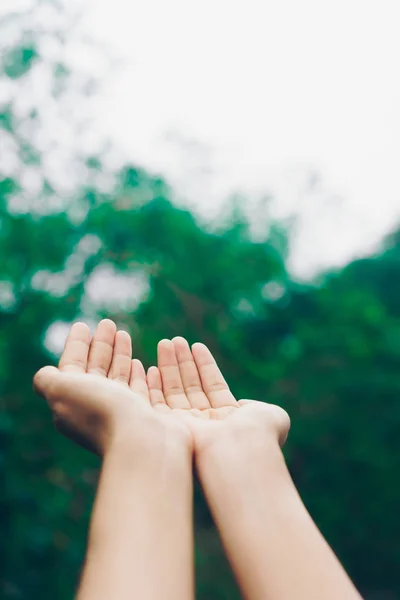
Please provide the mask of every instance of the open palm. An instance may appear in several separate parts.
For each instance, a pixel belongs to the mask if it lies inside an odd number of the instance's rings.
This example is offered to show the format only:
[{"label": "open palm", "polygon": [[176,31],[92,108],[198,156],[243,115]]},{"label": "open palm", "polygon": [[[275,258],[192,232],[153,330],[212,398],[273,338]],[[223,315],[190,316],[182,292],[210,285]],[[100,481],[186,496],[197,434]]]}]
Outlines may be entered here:
[{"label": "open palm", "polygon": [[211,353],[205,345],[196,343],[191,350],[185,338],[177,337],[172,340],[162,340],[158,346],[158,367],[151,367],[148,372],[147,379],[151,403],[155,410],[170,413],[177,418],[184,420],[193,434],[195,450],[199,451],[212,442],[223,437],[224,433],[255,426],[258,430],[262,422],[270,430],[274,430],[281,444],[285,442],[291,422],[286,412],[277,406],[251,400],[236,400]]},{"label": "open palm", "polygon": [[114,323],[107,319],[100,322],[91,340],[88,326],[78,322],[71,328],[59,365],[60,371],[72,373],[93,375],[119,383],[126,397],[127,390],[149,403],[157,412],[188,411],[191,416],[207,419],[222,419],[239,407],[209,350],[202,344],[194,344],[192,352],[185,339],[177,337],[172,341],[163,339],[158,346],[158,367],[150,367],[147,376],[141,361],[132,358],[132,345],[130,335],[124,331],[117,331]]},{"label": "open palm", "polygon": [[105,396],[109,393],[111,402],[118,396],[118,401],[132,400],[153,408],[155,413],[186,426],[190,433],[195,450],[199,450],[231,428],[258,425],[263,419],[269,428],[274,427],[283,444],[289,427],[288,415],[278,407],[260,402],[245,400],[237,401],[230,390],[210,351],[202,344],[194,344],[191,350],[186,340],[180,337],[161,341],[158,346],[158,367],[151,367],[147,374],[141,362],[132,358],[132,347],[130,335],[123,331],[117,331],[114,323],[109,320],[102,320],[91,340],[88,327],[81,323],[76,324],[70,331],[59,366],[60,371],[81,377],[85,375],[84,381]]}]

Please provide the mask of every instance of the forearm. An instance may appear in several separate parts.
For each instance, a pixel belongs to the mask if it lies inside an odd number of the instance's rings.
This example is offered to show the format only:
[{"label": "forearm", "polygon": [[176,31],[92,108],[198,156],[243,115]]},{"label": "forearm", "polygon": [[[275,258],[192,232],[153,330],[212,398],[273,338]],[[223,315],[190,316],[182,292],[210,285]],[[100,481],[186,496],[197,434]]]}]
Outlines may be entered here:
[{"label": "forearm", "polygon": [[247,451],[242,445],[233,442],[222,449],[216,447],[210,455],[202,460],[199,466],[200,477],[229,559],[245,598],[249,600],[325,600],[360,600],[359,595],[341,565],[315,525],[303,504],[291,479],[278,444],[272,441],[258,447],[254,446]]},{"label": "forearm", "polygon": [[137,455],[126,448],[117,447],[110,450],[104,461],[90,529],[88,552],[77,600],[108,600],[113,597],[122,600],[139,598],[143,600],[190,600],[193,596],[192,471],[190,454],[184,452],[180,453],[164,448],[160,451],[150,450]]}]

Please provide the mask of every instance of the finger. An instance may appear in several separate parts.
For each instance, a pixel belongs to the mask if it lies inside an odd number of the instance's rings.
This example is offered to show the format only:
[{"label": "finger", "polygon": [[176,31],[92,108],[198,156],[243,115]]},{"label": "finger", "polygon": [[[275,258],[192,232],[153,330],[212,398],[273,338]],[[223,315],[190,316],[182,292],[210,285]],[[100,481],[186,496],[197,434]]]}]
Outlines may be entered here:
[{"label": "finger", "polygon": [[92,339],[89,351],[88,365],[87,372],[105,377],[108,375],[113,355],[114,345],[116,333],[116,326],[114,322],[108,319],[105,319],[100,322]]},{"label": "finger", "polygon": [[47,366],[40,369],[35,375],[33,379],[33,388],[36,393],[50,402],[50,398],[53,394],[54,389],[57,382],[57,378],[60,373],[59,369],[53,366]]},{"label": "finger", "polygon": [[85,373],[86,371],[89,350],[90,342],[90,332],[89,328],[85,323],[78,322],[73,324],[68,335],[62,355],[59,362],[59,369],[63,371],[72,371]]},{"label": "finger", "polygon": [[186,396],[183,385],[173,343],[169,340],[162,340],[158,346],[158,365],[161,375],[163,391],[167,403],[170,408],[191,408],[190,402]]},{"label": "finger", "polygon": [[192,346],[192,351],[194,358],[201,380],[203,389],[207,396],[212,407],[217,408],[236,405],[236,400],[230,390],[214,358],[209,350],[204,344],[197,343]]},{"label": "finger", "polygon": [[108,376],[111,379],[127,384],[129,384],[131,373],[131,366],[132,362],[131,358],[132,354],[132,344],[130,334],[124,331],[117,331],[113,350],[113,355],[110,370]]},{"label": "finger", "polygon": [[149,368],[147,375],[147,381],[149,390],[150,400],[151,405],[156,409],[160,409],[165,411],[169,411],[170,409],[166,402],[162,387],[162,381],[160,372],[157,367],[154,366]]},{"label": "finger", "polygon": [[174,347],[184,391],[189,401],[192,408],[203,409],[210,408],[210,403],[208,398],[203,389],[199,373],[188,343],[183,337],[177,337],[172,340]]},{"label": "finger", "polygon": [[129,384],[132,391],[139,395],[148,402],[150,402],[150,398],[145,369],[141,361],[137,359],[131,360],[131,375]]}]

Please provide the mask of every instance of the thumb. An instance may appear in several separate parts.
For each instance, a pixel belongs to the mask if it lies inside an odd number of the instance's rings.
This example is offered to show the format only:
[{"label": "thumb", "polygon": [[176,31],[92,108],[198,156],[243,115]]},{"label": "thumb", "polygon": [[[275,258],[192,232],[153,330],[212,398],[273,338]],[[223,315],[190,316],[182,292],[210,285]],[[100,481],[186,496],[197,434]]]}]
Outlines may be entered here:
[{"label": "thumb", "polygon": [[45,366],[38,371],[35,375],[33,379],[33,388],[36,393],[42,397],[46,398],[50,395],[54,385],[60,375],[59,371],[56,367],[52,366]]}]

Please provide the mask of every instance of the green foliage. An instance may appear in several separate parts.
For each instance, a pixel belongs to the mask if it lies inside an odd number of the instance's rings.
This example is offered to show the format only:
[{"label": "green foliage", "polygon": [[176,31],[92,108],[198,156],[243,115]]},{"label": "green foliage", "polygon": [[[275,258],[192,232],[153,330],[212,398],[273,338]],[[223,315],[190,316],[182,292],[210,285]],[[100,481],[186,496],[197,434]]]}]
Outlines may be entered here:
[{"label": "green foliage", "polygon": [[12,114],[11,105],[7,105],[3,107],[2,107],[0,111],[0,128],[6,131],[11,132],[12,130]]},{"label": "green foliage", "polygon": [[[52,183],[46,179],[33,202],[23,197],[16,210],[14,200],[21,200],[21,183],[16,175],[0,178],[0,541],[0,594],[2,598],[70,600],[83,558],[88,520],[97,477],[98,461],[54,432],[46,405],[32,393],[31,381],[36,369],[58,359],[51,343],[55,324],[70,323],[77,318],[95,320],[107,315],[132,332],[135,353],[148,366],[154,363],[158,339],[183,334],[192,342],[200,340],[211,346],[236,396],[261,399],[283,405],[292,416],[292,430],[286,452],[291,472],[314,518],[365,595],[383,589],[400,599],[397,571],[400,560],[398,507],[400,503],[398,470],[400,411],[399,399],[400,233],[388,237],[379,255],[350,263],[344,270],[326,274],[320,286],[293,282],[286,268],[288,234],[280,223],[265,222],[266,240],[255,242],[250,227],[236,202],[228,226],[214,233],[201,226],[190,212],[176,208],[167,184],[133,166],[125,166],[117,176],[113,193],[102,191],[90,178],[73,196],[55,203]],[[200,491],[196,487],[198,598],[206,600],[239,598]],[[23,164],[40,165],[41,155],[28,140],[21,141],[12,103],[0,109],[0,127],[16,138]],[[3,68],[6,77],[20,78],[37,59],[33,44],[7,53]],[[101,155],[83,159],[83,165],[95,173],[105,170]],[[105,292],[93,292],[92,283],[101,276]]]},{"label": "green foliage", "polygon": [[[175,208],[160,192],[160,182],[142,174],[135,186],[121,187],[111,202],[97,199],[78,228],[63,213],[39,216],[2,214],[1,254],[6,258],[0,279],[10,281],[15,297],[12,307],[0,312],[2,385],[0,435],[5,479],[2,518],[3,539],[2,556],[5,584],[19,589],[23,597],[42,596],[45,584],[50,597],[68,598],[83,555],[85,532],[96,475],[96,461],[82,451],[72,447],[53,431],[46,407],[31,394],[31,378],[36,369],[55,358],[42,346],[47,332],[54,321],[70,322],[84,312],[93,319],[107,314],[132,331],[136,353],[148,366],[155,361],[155,345],[160,338],[180,334],[210,344],[237,396],[259,398],[284,405],[292,416],[293,428],[287,451],[290,468],[311,512],[361,588],[368,591],[383,585],[399,594],[395,566],[400,559],[397,536],[397,513],[394,507],[400,503],[400,487],[397,476],[400,383],[398,378],[400,289],[397,284],[400,267],[398,246],[376,257],[357,261],[342,271],[327,276],[321,288],[292,282],[277,251],[266,241],[260,244],[252,241],[245,223],[234,223],[217,234],[204,230],[189,212]],[[236,594],[200,494],[198,498],[198,538],[199,598],[233,598]],[[106,312],[101,303],[88,301],[87,284],[100,266],[112,265],[119,277],[141,272],[150,286],[135,312],[126,312],[118,303]],[[137,201],[139,186],[154,190],[155,198],[144,204]],[[94,254],[82,254],[85,240],[101,239]],[[81,270],[67,285],[72,257]],[[37,272],[48,273],[39,286]],[[211,589],[221,590],[212,597]]]},{"label": "green foliage", "polygon": [[14,179],[8,177],[3,179],[0,182],[0,199],[4,202],[10,194],[14,193],[18,188],[18,184],[17,183]]},{"label": "green foliage", "polygon": [[38,58],[38,54],[34,45],[29,44],[24,46],[10,49],[5,55],[3,68],[6,75],[11,79],[16,79],[21,77],[27,73],[31,68],[34,62]]}]

